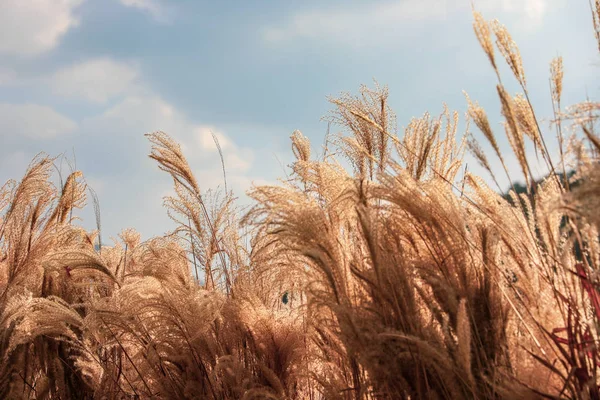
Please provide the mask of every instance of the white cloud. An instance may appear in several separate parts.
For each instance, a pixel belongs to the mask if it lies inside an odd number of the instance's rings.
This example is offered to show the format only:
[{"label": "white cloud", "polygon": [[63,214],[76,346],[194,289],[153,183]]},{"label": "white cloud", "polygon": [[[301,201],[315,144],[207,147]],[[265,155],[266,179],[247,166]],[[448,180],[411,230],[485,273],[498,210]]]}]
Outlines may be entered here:
[{"label": "white cloud", "polygon": [[[262,32],[264,41],[271,43],[282,43],[295,39],[313,39],[333,41],[347,45],[358,46],[386,43],[391,44],[396,39],[413,35],[421,29],[425,28],[429,29],[429,24],[445,20],[457,13],[470,14],[470,2],[450,0],[402,0],[373,3],[363,3],[359,6],[351,7],[345,4],[340,8],[315,9],[300,12],[288,19],[282,24],[265,27]],[[491,17],[495,13],[508,13],[528,18],[527,23],[531,26],[538,26],[547,10],[547,2],[552,0],[475,0],[475,7]]]},{"label": "white cloud", "polygon": [[[17,105],[0,103],[0,143],[10,141],[8,146],[0,147],[0,178],[18,176],[38,149],[49,151],[62,151],[66,141],[56,140],[40,145],[37,139],[50,138],[74,131],[78,133],[67,145],[73,145],[81,168],[98,194],[102,210],[103,235],[105,240],[126,226],[136,226],[146,237],[170,228],[162,203],[161,193],[166,193],[173,183],[147,157],[150,147],[143,134],[160,130],[169,134],[180,144],[203,190],[224,185],[221,164],[211,132],[218,138],[224,156],[228,187],[241,197],[254,177],[249,174],[255,157],[252,149],[238,146],[225,130],[213,125],[196,123],[154,91],[145,81],[137,64],[102,58],[63,67],[57,71],[36,77],[20,77],[18,70],[0,69],[0,84],[45,87],[55,94],[95,103],[97,111],[94,117],[85,118],[78,124],[48,107],[32,104]],[[86,228],[95,229],[93,206],[81,213]]]},{"label": "white cloud", "polygon": [[[116,130],[120,130],[127,134],[142,133],[147,133],[148,131],[161,130],[167,131],[174,130],[181,130],[185,124],[185,118],[175,111],[173,107],[167,103],[161,98],[155,95],[144,96],[130,95],[115,105],[107,109],[100,115],[89,120],[89,124],[100,124],[101,127],[108,127],[113,126]],[[132,133],[130,129],[136,129]]]},{"label": "white cloud", "polygon": [[221,133],[216,131],[215,127],[200,127],[195,129],[196,142],[201,148],[211,152],[217,152],[216,144],[213,138],[213,134],[217,139],[222,151],[226,150],[232,147],[231,141],[225,136]]},{"label": "white cloud", "polygon": [[475,0],[475,7],[481,12],[486,14],[490,17],[493,17],[493,13],[503,12],[504,13],[520,15],[527,19],[528,24],[535,27],[539,25],[542,21],[548,8],[548,2],[553,1],[557,4],[557,0]]},{"label": "white cloud", "polygon": [[128,7],[136,8],[149,13],[157,22],[168,22],[169,18],[169,11],[157,0],[120,0],[121,4]]},{"label": "white cloud", "polygon": [[129,93],[135,90],[136,81],[139,75],[138,68],[131,63],[118,62],[107,58],[100,58],[87,61],[60,69],[51,76],[48,81],[53,91],[57,94],[72,97],[83,98],[92,102],[99,103],[104,103],[115,97]]},{"label": "white cloud", "polygon": [[144,96],[129,96],[100,115],[84,122],[84,127],[97,130],[114,132],[119,135],[138,135],[159,130],[167,133],[178,141],[191,164],[198,166],[203,163],[205,169],[207,164],[219,175],[220,165],[216,147],[211,134],[212,131],[218,139],[225,158],[227,171],[236,174],[243,174],[252,166],[253,152],[247,148],[240,148],[224,133],[213,126],[195,124],[189,120],[173,106],[157,95],[146,95]]},{"label": "white cloud", "polygon": [[397,33],[400,23],[407,23],[425,20],[437,20],[445,18],[447,14],[449,0],[407,0],[402,1],[363,5],[359,7],[350,8],[346,5],[339,9],[312,10],[298,13],[286,22],[283,26],[267,27],[263,32],[264,39],[270,42],[282,42],[297,38],[308,38],[312,39],[323,38],[347,43],[362,44],[378,36],[387,36],[386,31],[392,30]]},{"label": "white cloud", "polygon": [[48,139],[72,132],[76,129],[77,124],[68,118],[58,113],[50,107],[34,104],[16,104],[0,103],[0,137],[7,136],[24,136],[33,139]]},{"label": "white cloud", "polygon": [[195,124],[189,120],[173,106],[157,95],[147,95],[145,96],[129,96],[119,103],[108,109],[101,115],[85,122],[85,125],[105,131],[121,132],[130,135],[141,134],[160,130],[166,132],[178,141],[186,157],[193,166],[204,168],[210,164],[210,169],[219,177],[221,168],[218,153],[211,132],[216,136],[223,153],[227,174],[244,174],[251,168],[254,157],[253,151],[249,148],[241,148],[235,144],[233,140],[215,126]]},{"label": "white cloud", "polygon": [[230,170],[244,172],[248,171],[251,167],[254,158],[253,153],[250,149],[244,149],[240,151],[231,152],[225,155],[224,158],[225,167]]},{"label": "white cloud", "polygon": [[26,55],[36,55],[50,50],[57,46],[62,36],[70,29],[78,25],[78,20],[73,11],[81,4],[83,0],[1,0],[0,5],[0,53]]},{"label": "white cloud", "polygon": [[[148,90],[144,96],[131,95],[126,97],[97,116],[83,121],[81,125],[82,144],[85,149],[78,158],[87,157],[86,162],[94,165],[103,163],[103,167],[92,175],[95,182],[101,182],[99,195],[101,206],[111,213],[102,213],[104,237],[114,234],[126,226],[134,226],[146,237],[150,234],[157,234],[172,227],[162,206],[164,194],[172,194],[172,182],[164,173],[160,172],[146,156],[150,150],[150,144],[143,138],[143,134],[160,130],[166,132],[180,144],[202,190],[224,186],[220,160],[212,139],[211,130],[218,137],[224,154],[228,188],[235,191],[239,197],[248,188],[251,181],[249,174],[253,159],[253,150],[236,145],[231,137],[215,126],[198,124],[191,121],[173,105]],[[86,226],[93,227],[93,215],[88,209],[86,216]],[[94,158],[87,156],[90,151],[94,151]]]}]

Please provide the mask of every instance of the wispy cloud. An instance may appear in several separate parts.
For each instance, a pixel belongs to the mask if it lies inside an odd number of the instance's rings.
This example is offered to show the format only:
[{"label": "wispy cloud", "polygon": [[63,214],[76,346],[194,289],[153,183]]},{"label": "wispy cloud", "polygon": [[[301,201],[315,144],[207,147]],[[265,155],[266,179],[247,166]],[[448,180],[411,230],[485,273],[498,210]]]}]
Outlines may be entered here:
[{"label": "wispy cloud", "polygon": [[77,128],[77,124],[67,117],[60,114],[50,107],[36,104],[18,104],[0,103],[0,138],[6,135],[11,136],[19,136],[34,139],[50,139],[73,132]]},{"label": "wispy cloud", "polygon": [[61,95],[65,96],[82,98],[95,103],[104,103],[113,98],[128,93],[135,91],[135,86],[139,73],[137,66],[132,63],[119,62],[108,58],[101,58],[86,61],[81,63],[65,67],[57,71],[48,78],[49,83],[55,93]]},{"label": "wispy cloud", "polygon": [[[143,96],[128,96],[96,117],[84,120],[81,125],[81,133],[87,137],[78,150],[87,155],[85,162],[91,165],[104,165],[103,169],[87,175],[93,179],[102,182],[103,193],[100,200],[106,209],[118,210],[119,215],[112,215],[103,222],[107,232],[117,232],[127,221],[135,221],[135,226],[143,233],[156,232],[156,221],[148,221],[147,215],[160,216],[164,214],[162,207],[162,195],[171,191],[169,179],[156,168],[152,168],[147,157],[149,146],[142,134],[159,130],[169,133],[179,143],[203,190],[223,186],[223,181],[220,160],[210,133],[214,132],[218,138],[224,154],[228,186],[239,195],[243,194],[252,179],[249,173],[254,158],[252,149],[238,146],[231,137],[215,126],[198,124],[189,120],[187,116],[157,94],[148,94]],[[166,218],[157,223],[162,227],[166,227]],[[127,171],[126,176],[121,171]]]},{"label": "wispy cloud", "polygon": [[[324,40],[352,46],[360,46],[378,44],[393,44],[396,39],[410,36],[424,29],[430,29],[431,24],[448,19],[458,12],[469,13],[470,2],[450,0],[401,0],[390,2],[376,2],[362,3],[358,6],[351,7],[344,5],[338,8],[325,8],[300,11],[280,24],[275,24],[265,27],[262,31],[263,40],[273,44],[281,44],[297,39]],[[527,18],[531,27],[540,23],[547,9],[547,2],[552,0],[475,0],[475,7],[486,13],[508,13],[521,15]]]},{"label": "wispy cloud", "polygon": [[426,20],[436,20],[447,17],[448,0],[408,0],[406,1],[364,4],[358,7],[349,8],[348,6],[338,9],[319,9],[300,12],[289,19],[282,24],[268,27],[263,30],[263,38],[269,42],[280,43],[295,39],[322,39],[356,45],[366,44],[378,37],[385,38],[391,33],[398,34],[406,30],[401,28],[398,24],[416,22]]},{"label": "wispy cloud", "polygon": [[79,21],[75,14],[76,9],[84,0],[37,0],[33,1],[13,0],[1,0],[0,5],[0,53],[30,56],[37,55],[51,50],[57,46],[60,40],[68,30],[78,25]]},{"label": "wispy cloud", "polygon": [[127,137],[139,139],[144,133],[161,130],[170,134],[179,141],[190,162],[198,166],[207,167],[214,171],[219,175],[220,167],[218,156],[211,132],[217,137],[222,148],[229,173],[236,174],[243,174],[250,168],[253,156],[251,149],[238,147],[231,138],[215,126],[197,124],[192,122],[172,105],[156,94],[151,93],[149,89],[144,96],[131,95],[106,110],[98,116],[83,121],[82,129],[92,134],[96,132],[106,137],[106,132],[112,132],[119,147],[128,146],[130,142]]},{"label": "wispy cloud", "polygon": [[204,127],[196,128],[195,133],[194,131],[196,144],[200,146],[203,149],[212,152],[216,152],[218,151],[213,135],[216,137],[222,150],[227,150],[234,147],[233,143],[225,136],[221,133],[217,131],[215,127]]},{"label": "wispy cloud", "polygon": [[[62,67],[38,77],[22,78],[12,70],[5,70],[1,75],[6,85],[34,86],[39,89],[45,89],[56,95],[87,102],[96,110],[93,115],[76,122],[49,107],[36,104],[16,104],[0,103],[0,143],[4,134],[11,140],[10,148],[0,148],[0,155],[3,177],[18,177],[24,172],[19,169],[40,150],[61,149],[66,145],[75,145],[78,165],[85,171],[91,185],[97,190],[103,207],[118,212],[103,215],[103,224],[107,233],[116,234],[126,223],[132,223],[144,234],[156,233],[155,223],[166,229],[168,222],[166,217],[157,221],[148,221],[146,215],[163,215],[161,194],[170,188],[170,179],[151,167],[148,157],[149,146],[142,134],[161,130],[173,136],[180,144],[203,189],[213,188],[223,185],[223,176],[218,152],[212,134],[216,136],[223,152],[229,188],[241,196],[254,178],[250,175],[254,159],[254,150],[240,146],[218,125],[196,123],[159,94],[144,78],[136,62],[124,62],[108,57],[91,59]],[[94,218],[89,210],[84,212],[85,226],[93,229]],[[69,133],[78,133],[67,142],[61,136]],[[32,145],[36,140],[45,139],[44,144]]]},{"label": "wispy cloud", "polygon": [[137,8],[138,9],[148,13],[158,22],[165,23],[170,22],[171,18],[171,10],[166,7],[158,0],[120,0],[121,4],[127,7]]},{"label": "wispy cloud", "polygon": [[541,22],[548,9],[549,2],[550,3],[558,4],[561,0],[480,0],[474,1],[476,7],[483,12],[490,13],[500,12],[507,13],[514,13],[519,14],[528,19],[529,24],[536,25]]}]

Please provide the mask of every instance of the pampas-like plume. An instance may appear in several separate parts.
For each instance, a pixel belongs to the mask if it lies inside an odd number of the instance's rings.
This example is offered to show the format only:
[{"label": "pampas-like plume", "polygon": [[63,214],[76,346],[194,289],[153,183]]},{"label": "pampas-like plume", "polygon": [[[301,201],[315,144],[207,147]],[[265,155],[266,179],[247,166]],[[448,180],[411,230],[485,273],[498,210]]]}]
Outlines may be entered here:
[{"label": "pampas-like plume", "polygon": [[505,26],[501,24],[497,19],[492,22],[492,28],[496,38],[496,44],[501,53],[504,57],[515,77],[522,87],[526,87],[526,79],[519,49]]},{"label": "pampas-like plume", "polygon": [[[486,153],[470,133],[468,123],[473,120],[498,156],[510,181],[504,150],[494,135],[485,110],[467,97],[467,134],[459,135],[459,115],[445,108],[438,117],[412,118],[399,138],[386,87],[360,88],[358,97],[347,94],[333,100],[329,120],[344,129],[327,147],[325,155],[311,158],[310,141],[297,130],[292,135],[293,173],[279,185],[254,187],[249,193],[255,204],[240,218],[231,192],[202,191],[179,145],[163,131],[150,134],[151,158],[173,178],[175,195],[165,199],[165,205],[176,226],[172,233],[144,241],[134,229],[123,230],[112,246],[101,245],[98,201],[92,191],[99,231],[88,232],[77,226],[73,210],[84,205],[86,188],[80,171],[55,185],[51,177],[52,158],[37,155],[20,183],[10,182],[0,188],[0,395],[1,399],[278,399],[282,400],[469,399],[600,399],[600,266],[599,169],[600,139],[596,136],[600,105],[592,100],[561,110],[562,64],[560,57],[551,63],[551,85],[565,185],[558,179],[528,95],[520,55],[506,29],[497,22],[492,24],[499,48],[525,93],[511,97],[500,81],[488,24],[474,11],[475,34],[499,78],[497,88],[507,136],[527,182],[528,193],[496,193],[479,177],[465,171],[460,190],[456,185],[466,146],[496,180]],[[529,137],[548,164],[551,175],[535,183],[526,157],[524,134]],[[562,149],[562,127],[578,134]],[[347,171],[335,156],[346,157],[352,166]],[[568,174],[565,159],[577,169]]]},{"label": "pampas-like plume", "polygon": [[483,18],[482,14],[474,10],[473,9],[473,14],[474,20],[473,25],[474,31],[479,42],[481,46],[489,60],[493,68],[496,72],[498,74],[497,66],[495,60],[493,43],[491,37],[490,28],[488,22]]}]

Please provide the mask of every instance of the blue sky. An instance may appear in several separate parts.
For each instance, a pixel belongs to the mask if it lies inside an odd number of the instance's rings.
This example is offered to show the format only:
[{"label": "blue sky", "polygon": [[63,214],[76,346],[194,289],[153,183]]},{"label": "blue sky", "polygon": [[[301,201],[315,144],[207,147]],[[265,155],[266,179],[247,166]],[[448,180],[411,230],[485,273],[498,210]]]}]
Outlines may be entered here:
[{"label": "blue sky", "polygon": [[[0,181],[21,178],[30,159],[39,151],[73,157],[100,198],[104,239],[117,234],[122,228],[135,227],[147,238],[173,228],[162,207],[162,196],[169,193],[171,181],[148,159],[149,145],[142,134],[162,129],[181,142],[201,185],[207,189],[222,184],[219,159],[210,134],[211,130],[219,136],[226,160],[228,183],[245,202],[243,193],[254,183],[275,182],[292,159],[288,136],[299,128],[318,151],[328,125],[319,119],[331,109],[325,97],[345,91],[356,93],[360,84],[372,85],[374,79],[389,86],[391,107],[396,111],[400,128],[426,111],[438,115],[444,102],[462,114],[466,111],[463,89],[487,109],[496,127],[500,122],[494,75],[475,38],[471,24],[471,0],[285,1],[99,0],[0,0]],[[534,106],[543,118],[552,115],[548,84],[548,63],[556,54],[565,57],[564,105],[584,100],[586,94],[597,100],[599,89],[599,60],[592,29],[588,0],[475,0],[475,4],[487,19],[497,18],[507,26],[521,50]],[[80,214],[85,227],[94,227],[91,209]],[[503,67],[504,82],[511,82],[509,70]],[[514,94],[518,87],[507,84]],[[478,170],[472,161],[469,169]]]}]

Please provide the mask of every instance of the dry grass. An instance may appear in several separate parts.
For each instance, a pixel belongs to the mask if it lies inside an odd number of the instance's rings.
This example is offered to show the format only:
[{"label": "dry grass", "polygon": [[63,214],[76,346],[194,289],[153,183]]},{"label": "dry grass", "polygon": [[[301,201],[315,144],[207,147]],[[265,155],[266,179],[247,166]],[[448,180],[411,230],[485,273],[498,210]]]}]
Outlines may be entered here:
[{"label": "dry grass", "polygon": [[[255,187],[250,193],[255,206],[241,219],[231,193],[202,192],[178,144],[163,132],[150,133],[151,157],[172,177],[176,195],[165,199],[165,205],[177,228],[170,234],[141,243],[135,230],[124,230],[115,245],[96,247],[98,232],[85,232],[74,223],[72,212],[86,203],[86,185],[80,172],[73,172],[59,188],[51,183],[52,159],[40,154],[19,183],[9,181],[0,192],[0,398],[55,399],[198,398],[221,399],[599,399],[600,253],[598,208],[600,201],[599,138],[594,134],[600,104],[588,101],[563,110],[561,104],[563,70],[561,58],[551,61],[551,87],[562,176],[557,173],[529,97],[519,50],[505,27],[494,21],[491,25],[475,12],[475,33],[498,78],[497,92],[512,156],[501,149],[484,110],[468,98],[468,115],[495,151],[486,155],[470,132],[458,133],[459,114],[445,109],[438,118],[427,114],[410,122],[401,134],[388,103],[387,88],[361,88],[359,97],[346,94],[334,99],[330,121],[344,128],[323,157],[313,157],[309,140],[296,130],[291,138],[295,161],[291,178],[277,186]],[[486,185],[481,177],[461,173],[467,147],[493,176],[488,158],[497,156],[502,164],[517,161],[527,186],[527,194],[510,193],[508,200]],[[512,95],[502,86],[491,34],[524,93]],[[530,141],[551,172],[543,182],[535,183],[525,149]],[[347,160],[353,169],[345,170],[330,150]],[[567,166],[573,166],[577,173],[567,180]],[[598,34],[598,1],[593,22]]]}]

